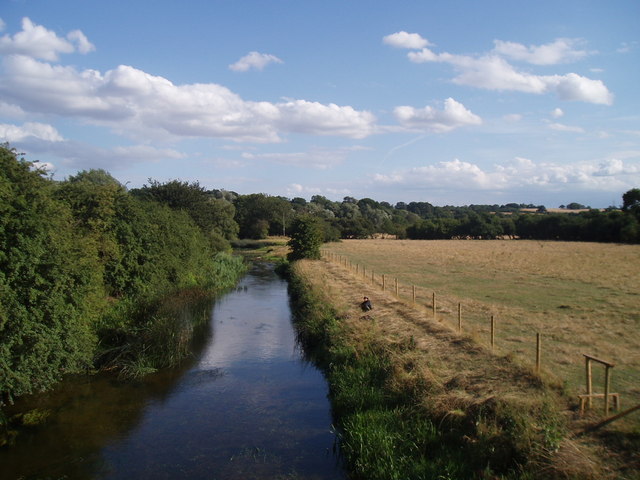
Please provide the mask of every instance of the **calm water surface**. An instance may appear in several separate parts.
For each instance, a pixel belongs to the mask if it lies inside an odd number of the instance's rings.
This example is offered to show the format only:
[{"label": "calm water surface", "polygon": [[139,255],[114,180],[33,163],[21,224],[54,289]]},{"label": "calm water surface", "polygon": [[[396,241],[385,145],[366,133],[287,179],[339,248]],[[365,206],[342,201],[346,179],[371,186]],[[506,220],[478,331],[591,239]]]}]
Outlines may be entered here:
[{"label": "calm water surface", "polygon": [[236,289],[215,301],[209,324],[199,332],[194,357],[180,368],[151,375],[141,381],[124,383],[108,377],[70,379],[52,393],[22,400],[18,408],[45,408],[52,412],[45,426],[21,434],[15,447],[0,451],[0,478],[203,479],[346,479],[334,452],[335,437],[332,432],[326,382],[320,372],[305,360],[296,343],[291,321],[286,282],[278,278],[268,264],[257,264]]}]

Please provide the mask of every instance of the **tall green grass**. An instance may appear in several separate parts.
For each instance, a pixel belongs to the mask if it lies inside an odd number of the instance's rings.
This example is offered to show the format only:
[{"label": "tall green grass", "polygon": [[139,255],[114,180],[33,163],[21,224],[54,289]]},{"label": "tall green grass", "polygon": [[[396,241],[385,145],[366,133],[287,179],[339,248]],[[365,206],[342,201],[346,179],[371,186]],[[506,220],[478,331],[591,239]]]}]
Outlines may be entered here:
[{"label": "tall green grass", "polygon": [[212,268],[204,276],[206,282],[171,292],[158,293],[141,298],[126,298],[117,302],[101,320],[97,328],[99,343],[95,363],[98,368],[118,370],[122,376],[130,378],[140,377],[161,368],[174,366],[190,355],[193,329],[208,321],[211,305],[215,294],[235,285],[246,268],[242,258],[219,252],[215,257]]}]

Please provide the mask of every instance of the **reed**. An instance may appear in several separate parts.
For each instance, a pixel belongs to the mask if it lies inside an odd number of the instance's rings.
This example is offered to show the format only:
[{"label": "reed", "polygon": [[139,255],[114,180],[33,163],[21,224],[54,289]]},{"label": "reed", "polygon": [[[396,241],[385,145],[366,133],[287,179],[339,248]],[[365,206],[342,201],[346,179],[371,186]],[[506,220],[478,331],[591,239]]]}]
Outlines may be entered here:
[{"label": "reed", "polygon": [[141,298],[125,298],[114,304],[108,314],[103,317],[97,329],[100,340],[95,362],[98,368],[118,370],[121,376],[128,378],[135,378],[154,372],[158,369],[177,365],[190,355],[193,332],[196,327],[208,321],[212,303],[216,294],[234,285],[246,268],[242,259],[226,254],[217,254],[204,286],[181,289],[177,291],[151,295]]}]

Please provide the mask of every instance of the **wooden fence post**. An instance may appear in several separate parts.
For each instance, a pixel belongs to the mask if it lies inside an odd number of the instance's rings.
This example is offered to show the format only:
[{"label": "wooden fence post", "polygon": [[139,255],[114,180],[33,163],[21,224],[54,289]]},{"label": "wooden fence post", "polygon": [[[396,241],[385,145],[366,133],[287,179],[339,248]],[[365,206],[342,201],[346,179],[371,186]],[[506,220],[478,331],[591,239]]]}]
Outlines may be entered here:
[{"label": "wooden fence post", "polygon": [[610,382],[610,378],[611,368],[609,365],[605,365],[605,375],[604,398],[605,402],[604,407],[604,412],[605,416],[608,415],[609,411],[609,398]]},{"label": "wooden fence post", "polygon": [[494,315],[491,315],[491,347],[492,351],[494,349],[495,341],[495,320]]},{"label": "wooden fence post", "polygon": [[437,293],[433,292],[432,297],[432,304],[433,316],[434,322],[436,319],[436,294]]},{"label": "wooden fence post", "polygon": [[416,288],[414,284],[412,287],[412,300],[415,305],[416,295]]},{"label": "wooden fence post", "polygon": [[541,364],[541,337],[540,333],[536,333],[536,371],[539,375],[540,372]]},{"label": "wooden fence post", "polygon": [[382,289],[383,293],[385,291],[385,287],[386,279],[385,274],[382,274]]},{"label": "wooden fence post", "polygon": [[458,332],[461,333],[462,331],[462,310],[461,303],[458,303]]},{"label": "wooden fence post", "polygon": [[585,355],[586,365],[586,384],[587,404],[587,408],[591,408],[592,404],[591,400],[592,390],[592,380],[591,359]]},{"label": "wooden fence post", "polygon": [[399,293],[398,282],[397,276],[395,279],[395,293],[396,297],[399,297]]}]

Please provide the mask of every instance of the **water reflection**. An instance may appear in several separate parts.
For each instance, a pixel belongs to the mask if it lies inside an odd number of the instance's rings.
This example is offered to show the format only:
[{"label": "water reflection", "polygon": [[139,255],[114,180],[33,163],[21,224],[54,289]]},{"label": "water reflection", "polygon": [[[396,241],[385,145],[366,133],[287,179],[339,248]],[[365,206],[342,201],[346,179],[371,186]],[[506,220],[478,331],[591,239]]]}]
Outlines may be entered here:
[{"label": "water reflection", "polygon": [[304,478],[315,479],[344,478],[332,452],[334,441],[324,379],[316,369],[304,361],[296,345],[288,302],[286,283],[275,276],[272,269],[262,263],[245,277],[237,289],[218,300],[212,311],[212,320],[198,336],[205,341],[198,345],[192,360],[181,368],[152,375],[140,382],[123,384],[108,378],[79,379],[48,395],[31,400],[34,404],[53,405],[54,414],[47,427],[24,437],[14,449],[0,452],[2,471],[18,476],[116,479],[123,478],[220,478],[229,479]]}]

